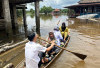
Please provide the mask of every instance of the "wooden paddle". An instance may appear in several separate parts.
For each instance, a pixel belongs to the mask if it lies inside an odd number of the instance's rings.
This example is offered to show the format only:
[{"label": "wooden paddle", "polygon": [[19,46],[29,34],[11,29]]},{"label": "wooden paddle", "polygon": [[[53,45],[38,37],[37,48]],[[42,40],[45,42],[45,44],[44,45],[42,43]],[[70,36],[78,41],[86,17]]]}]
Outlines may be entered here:
[{"label": "wooden paddle", "polygon": [[58,26],[60,22],[60,19],[57,24]]},{"label": "wooden paddle", "polygon": [[[66,48],[61,47],[57,45],[54,45],[58,47],[71,53],[83,60],[87,57],[87,55],[79,54],[81,53],[76,53],[66,49]],[[37,37],[40,39],[48,43],[52,43],[40,37]]]}]

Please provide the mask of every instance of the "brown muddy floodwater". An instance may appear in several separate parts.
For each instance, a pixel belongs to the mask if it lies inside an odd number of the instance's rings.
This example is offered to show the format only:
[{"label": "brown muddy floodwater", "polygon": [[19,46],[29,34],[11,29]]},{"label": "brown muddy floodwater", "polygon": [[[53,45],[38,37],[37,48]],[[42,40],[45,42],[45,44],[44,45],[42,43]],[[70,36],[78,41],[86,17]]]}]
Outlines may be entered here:
[{"label": "brown muddy floodwater", "polygon": [[[60,20],[60,22],[59,27],[63,21],[64,22],[65,22],[68,27],[70,28],[70,32],[71,32],[70,34],[71,38],[67,48],[66,49],[79,53],[86,54],[88,57],[83,61],[77,57],[70,53],[65,51],[63,51],[61,55],[53,62],[49,68],[100,68],[100,23],[96,22],[89,21],[76,19],[75,18],[69,19],[68,18],[66,14],[61,14],[63,15],[54,15],[56,16],[48,15],[41,15],[40,18],[41,18],[40,20],[41,22],[40,33],[42,37],[47,37],[49,31],[53,31],[53,29],[56,25],[59,20]],[[29,32],[33,30],[35,31],[35,20],[34,16],[30,15],[27,15],[27,23],[28,27],[27,29]],[[11,62],[16,66],[18,63],[19,62],[24,58],[24,49],[21,53],[14,58],[8,62]],[[4,58],[10,58],[10,56],[15,54],[19,51],[23,49],[23,46],[20,47],[14,50],[14,52],[8,53],[6,55],[2,56],[0,54],[0,59],[5,60],[7,60]],[[19,21],[19,30],[18,28],[19,33],[24,32],[24,31],[21,21]],[[20,17],[19,19],[21,19]]]}]

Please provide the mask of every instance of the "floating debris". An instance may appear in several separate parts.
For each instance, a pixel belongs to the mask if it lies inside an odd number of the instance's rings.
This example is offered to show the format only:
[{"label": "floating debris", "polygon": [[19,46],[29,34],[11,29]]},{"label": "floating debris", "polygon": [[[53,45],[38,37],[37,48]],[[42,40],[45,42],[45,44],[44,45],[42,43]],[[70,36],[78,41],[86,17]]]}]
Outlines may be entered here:
[{"label": "floating debris", "polygon": [[5,47],[0,48],[0,53],[2,53],[15,47],[19,45],[28,41],[26,38],[25,40],[20,42],[13,45],[7,46],[3,46]]},{"label": "floating debris", "polygon": [[14,65],[11,63],[8,64],[4,67],[2,68],[14,68]]}]

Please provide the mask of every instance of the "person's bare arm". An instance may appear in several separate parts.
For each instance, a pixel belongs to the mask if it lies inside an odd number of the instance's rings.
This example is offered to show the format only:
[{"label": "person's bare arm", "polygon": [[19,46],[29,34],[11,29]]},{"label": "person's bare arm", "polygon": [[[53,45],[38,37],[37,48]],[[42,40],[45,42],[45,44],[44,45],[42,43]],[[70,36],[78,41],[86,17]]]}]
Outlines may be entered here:
[{"label": "person's bare arm", "polygon": [[46,49],[46,51],[50,51],[53,47],[55,44],[55,42],[53,40],[51,43],[51,46]]}]

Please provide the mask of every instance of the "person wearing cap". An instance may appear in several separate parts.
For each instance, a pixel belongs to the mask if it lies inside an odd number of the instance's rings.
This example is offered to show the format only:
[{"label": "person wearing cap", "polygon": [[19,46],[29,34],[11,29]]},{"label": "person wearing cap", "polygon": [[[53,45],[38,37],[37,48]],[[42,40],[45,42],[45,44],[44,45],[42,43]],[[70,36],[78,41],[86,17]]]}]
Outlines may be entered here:
[{"label": "person wearing cap", "polygon": [[39,53],[42,52],[50,51],[53,47],[55,45],[54,41],[50,42],[52,43],[50,47],[47,48],[42,46],[43,45],[41,45],[37,43],[36,44],[37,38],[38,36],[34,33],[28,36],[28,38],[29,42],[26,43],[25,48],[25,58],[26,64],[26,68],[39,68],[38,63],[39,65],[40,60],[41,60],[39,56]]},{"label": "person wearing cap", "polygon": [[66,26],[65,22],[63,22],[61,27],[59,27],[61,33],[64,39],[65,40],[66,40],[69,34],[69,30]]},{"label": "person wearing cap", "polygon": [[60,31],[59,32],[59,27],[55,27],[54,30],[54,34],[56,41],[57,45],[61,46],[59,45],[61,45],[61,41],[64,42],[63,38]]}]

